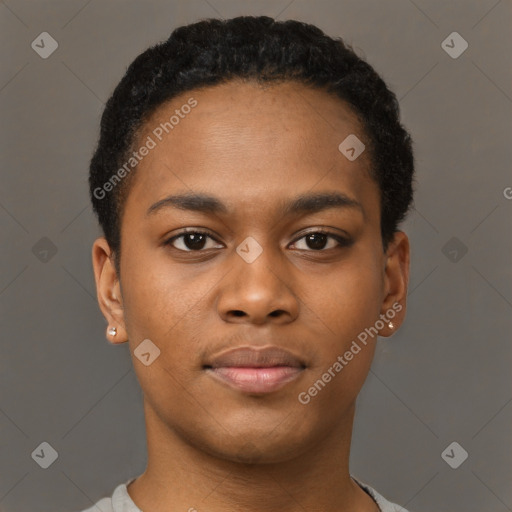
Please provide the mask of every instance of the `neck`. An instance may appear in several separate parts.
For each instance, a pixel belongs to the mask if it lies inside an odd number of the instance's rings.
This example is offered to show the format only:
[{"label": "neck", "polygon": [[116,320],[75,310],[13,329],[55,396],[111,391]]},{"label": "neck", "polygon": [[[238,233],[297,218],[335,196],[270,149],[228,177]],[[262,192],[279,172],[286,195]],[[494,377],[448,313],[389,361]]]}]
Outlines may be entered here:
[{"label": "neck", "polygon": [[262,457],[253,463],[242,463],[211,455],[205,450],[193,445],[163,424],[145,400],[145,409],[148,455],[148,464],[145,472],[128,486],[129,495],[141,510],[154,512],[195,511],[221,512],[239,509],[249,512],[295,512],[307,510],[321,510],[325,512],[374,511],[379,510],[373,501],[350,477],[348,464],[354,411],[354,405],[350,409],[348,415],[334,432],[327,433],[323,438],[296,457],[278,462],[264,463]]}]

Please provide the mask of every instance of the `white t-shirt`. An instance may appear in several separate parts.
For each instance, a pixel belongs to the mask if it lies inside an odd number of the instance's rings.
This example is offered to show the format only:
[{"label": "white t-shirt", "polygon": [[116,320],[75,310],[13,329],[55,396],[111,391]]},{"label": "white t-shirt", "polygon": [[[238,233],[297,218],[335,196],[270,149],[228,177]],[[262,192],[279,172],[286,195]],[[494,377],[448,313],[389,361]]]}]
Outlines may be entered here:
[{"label": "white t-shirt", "polygon": [[[112,497],[103,498],[90,508],[81,512],[143,512],[135,504],[128,494],[127,487],[136,478],[131,479],[117,486],[114,491]],[[352,477],[352,478],[365,492],[371,496],[378,506],[381,512],[408,512],[406,509],[398,505],[391,503],[369,486]]]}]

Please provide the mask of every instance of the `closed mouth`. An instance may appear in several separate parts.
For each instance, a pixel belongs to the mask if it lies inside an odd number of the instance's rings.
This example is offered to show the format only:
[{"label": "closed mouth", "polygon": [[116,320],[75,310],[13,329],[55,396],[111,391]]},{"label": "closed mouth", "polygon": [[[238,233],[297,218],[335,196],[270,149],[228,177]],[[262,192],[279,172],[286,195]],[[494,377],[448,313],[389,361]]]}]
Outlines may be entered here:
[{"label": "closed mouth", "polygon": [[226,351],[218,355],[203,367],[212,377],[230,387],[247,393],[258,394],[270,393],[281,388],[298,377],[306,367],[302,360],[287,350],[274,346],[259,347],[257,348],[245,346]]}]

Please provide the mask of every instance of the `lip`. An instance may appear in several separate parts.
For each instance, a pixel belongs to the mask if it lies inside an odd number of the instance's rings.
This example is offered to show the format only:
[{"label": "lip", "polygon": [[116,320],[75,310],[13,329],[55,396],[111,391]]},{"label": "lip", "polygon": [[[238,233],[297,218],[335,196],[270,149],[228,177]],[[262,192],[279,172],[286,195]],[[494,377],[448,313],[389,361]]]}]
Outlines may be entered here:
[{"label": "lip", "polygon": [[304,362],[299,358],[287,350],[274,346],[264,347],[240,347],[223,352],[214,357],[204,368],[215,379],[237,390],[248,393],[264,394],[276,391],[300,376],[305,367]]}]

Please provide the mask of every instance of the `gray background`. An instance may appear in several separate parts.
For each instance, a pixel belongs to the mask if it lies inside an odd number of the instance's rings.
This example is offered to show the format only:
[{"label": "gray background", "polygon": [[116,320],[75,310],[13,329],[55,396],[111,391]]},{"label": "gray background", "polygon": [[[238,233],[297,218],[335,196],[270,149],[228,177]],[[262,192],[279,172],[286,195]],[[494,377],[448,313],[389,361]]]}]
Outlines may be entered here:
[{"label": "gray background", "polygon": [[[351,472],[389,498],[416,512],[512,511],[511,388],[511,201],[505,195],[511,185],[511,20],[511,0],[436,1],[416,0],[300,1],[116,1],[84,0],[40,1],[6,0],[0,3],[0,137],[2,184],[0,191],[1,266],[0,277],[1,336],[0,389],[0,510],[10,512],[77,511],[110,494],[117,484],[144,471],[146,459],[142,395],[133,372],[127,345],[114,347],[105,342],[105,323],[96,302],[90,252],[93,240],[99,233],[87,196],[87,170],[104,104],[130,62],[148,46],[166,38],[174,27],[206,17],[259,14],[314,23],[331,35],[343,37],[380,72],[401,101],[402,118],[415,140],[418,181],[414,211],[403,226],[413,244],[407,321],[393,337],[380,339],[373,368],[359,399],[351,459]],[[60,46],[48,59],[42,59],[30,46],[42,31],[50,32]],[[453,60],[440,44],[454,30],[470,44],[465,53]],[[440,454],[455,440],[470,454],[459,468],[451,469]],[[58,459],[47,469],[42,469],[30,455],[45,440],[58,452]]]}]

